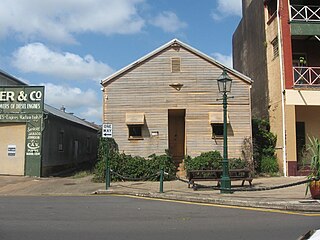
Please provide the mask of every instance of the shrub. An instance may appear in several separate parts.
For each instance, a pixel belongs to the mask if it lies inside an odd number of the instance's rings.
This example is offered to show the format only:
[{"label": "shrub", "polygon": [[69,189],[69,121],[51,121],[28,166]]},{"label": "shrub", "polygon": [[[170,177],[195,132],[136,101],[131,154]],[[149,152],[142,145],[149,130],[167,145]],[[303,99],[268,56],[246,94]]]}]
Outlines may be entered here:
[{"label": "shrub", "polygon": [[[210,151],[209,152],[205,152],[200,154],[201,155],[193,158],[189,156],[186,157],[185,162],[185,168],[187,171],[192,170],[207,170],[222,169],[222,157],[219,151]],[[232,169],[239,169],[247,167],[247,165],[246,161],[242,160],[239,158],[235,158],[233,159],[229,159],[229,168]]]},{"label": "shrub", "polygon": [[248,162],[239,158],[232,158],[234,159],[229,159],[229,169],[240,169],[247,168],[248,166]]},{"label": "shrub", "polygon": [[[99,160],[95,167],[94,174],[95,175],[93,180],[97,182],[104,182],[105,180],[106,164],[103,156],[107,151],[108,153],[110,167],[113,171],[125,177],[128,177],[134,179],[138,179],[159,180],[159,175],[157,174],[162,167],[171,177],[175,175],[176,168],[171,158],[168,154],[158,155],[153,154],[146,158],[138,156],[133,156],[118,152],[118,148],[116,144],[113,139],[105,140],[100,144],[99,151]],[[116,174],[111,174],[111,181],[118,181],[123,179]],[[167,176],[166,179],[170,179]]]},{"label": "shrub", "polygon": [[221,164],[222,158],[220,152],[216,151],[208,151],[210,152],[206,152],[199,154],[201,155],[193,158],[189,156],[188,155],[185,159],[185,168],[187,171],[192,170],[201,170],[205,169],[209,170],[213,169],[217,169],[221,168]]},{"label": "shrub", "polygon": [[277,160],[274,156],[263,156],[261,160],[261,172],[266,173],[272,174],[273,173],[277,173],[279,170],[279,168]]},{"label": "shrub", "polygon": [[263,172],[261,164],[262,164],[262,160],[265,156],[266,157],[274,158],[275,153],[275,149],[277,138],[271,131],[270,133],[270,126],[268,121],[261,119],[253,119],[252,122],[253,145],[253,153],[254,165],[255,169],[259,174],[259,172]]}]

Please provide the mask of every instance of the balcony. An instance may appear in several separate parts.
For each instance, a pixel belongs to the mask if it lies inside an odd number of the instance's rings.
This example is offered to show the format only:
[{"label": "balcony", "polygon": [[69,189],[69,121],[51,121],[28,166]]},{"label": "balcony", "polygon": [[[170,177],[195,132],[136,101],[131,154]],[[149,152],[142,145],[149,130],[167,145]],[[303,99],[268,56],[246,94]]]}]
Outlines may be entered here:
[{"label": "balcony", "polygon": [[290,21],[292,22],[296,21],[301,22],[319,22],[320,24],[320,6],[314,6],[308,5],[310,6],[300,5],[290,5]]},{"label": "balcony", "polygon": [[294,79],[293,86],[296,87],[320,87],[320,67],[293,67],[293,73]]}]

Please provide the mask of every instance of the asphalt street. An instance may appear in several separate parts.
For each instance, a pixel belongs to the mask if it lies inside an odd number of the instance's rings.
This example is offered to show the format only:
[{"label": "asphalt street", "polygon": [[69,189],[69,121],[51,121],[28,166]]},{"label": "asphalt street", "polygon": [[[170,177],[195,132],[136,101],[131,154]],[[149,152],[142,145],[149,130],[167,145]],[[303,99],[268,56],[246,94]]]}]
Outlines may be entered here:
[{"label": "asphalt street", "polygon": [[283,212],[243,209],[225,207],[218,207],[213,205],[180,203],[122,196],[105,196],[45,196],[41,197],[27,196],[6,196],[0,197],[0,240],[7,240],[30,240],[49,240],[66,239],[70,240],[99,239],[125,240],[130,239],[136,240],[165,239],[183,240],[190,239],[247,239],[275,239],[288,240],[296,239],[304,233],[312,229],[320,228],[320,215],[310,216],[299,214],[290,214]]}]

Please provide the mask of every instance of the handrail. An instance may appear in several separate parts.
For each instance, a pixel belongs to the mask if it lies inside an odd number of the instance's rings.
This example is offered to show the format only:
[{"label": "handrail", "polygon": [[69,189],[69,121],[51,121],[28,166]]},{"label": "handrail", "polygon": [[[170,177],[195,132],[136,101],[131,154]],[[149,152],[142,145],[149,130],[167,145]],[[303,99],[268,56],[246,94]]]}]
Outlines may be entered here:
[{"label": "handrail", "polygon": [[293,78],[294,76],[293,82],[294,86],[320,86],[320,67],[293,67]]},{"label": "handrail", "polygon": [[309,6],[303,5],[290,5],[290,21],[312,22],[320,22],[320,6],[316,6],[308,5]]}]

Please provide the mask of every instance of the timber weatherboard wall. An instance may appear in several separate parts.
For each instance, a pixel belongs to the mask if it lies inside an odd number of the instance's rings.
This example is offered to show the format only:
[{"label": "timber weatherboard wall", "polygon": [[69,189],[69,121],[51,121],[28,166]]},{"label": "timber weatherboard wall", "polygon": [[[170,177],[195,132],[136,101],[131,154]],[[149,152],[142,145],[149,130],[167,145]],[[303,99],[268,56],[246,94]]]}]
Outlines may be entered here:
[{"label": "timber weatherboard wall", "polygon": [[[209,119],[209,114],[213,112],[218,115],[222,115],[222,100],[216,101],[222,97],[218,90],[216,79],[221,75],[224,66],[205,55],[177,40],[173,40],[167,44],[128,67],[127,67],[103,81],[104,93],[103,119],[105,123],[113,123],[113,136],[119,146],[120,151],[134,155],[147,156],[151,154],[163,154],[168,147],[168,109],[185,109],[185,155],[195,156],[206,151],[217,150],[222,153],[223,147],[223,138],[212,138],[212,128]],[[243,75],[236,72],[231,69],[227,69],[229,75],[233,80],[232,91],[230,95],[234,97],[228,100],[228,113],[230,121],[228,125],[228,135],[229,157],[240,157],[244,138],[251,137],[251,121],[250,92],[251,80]],[[145,117],[145,123],[142,129],[143,140],[130,140],[128,134],[128,127],[125,122],[127,113],[143,113]],[[171,62],[172,58],[180,58],[181,67],[180,72],[172,72]],[[178,84],[182,84],[180,91],[173,87]],[[159,134],[154,136],[151,132],[158,132]]]}]

